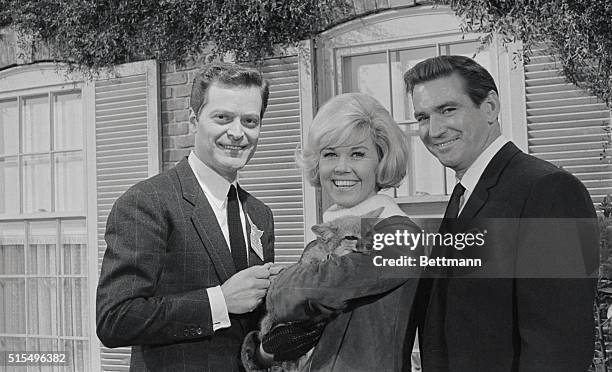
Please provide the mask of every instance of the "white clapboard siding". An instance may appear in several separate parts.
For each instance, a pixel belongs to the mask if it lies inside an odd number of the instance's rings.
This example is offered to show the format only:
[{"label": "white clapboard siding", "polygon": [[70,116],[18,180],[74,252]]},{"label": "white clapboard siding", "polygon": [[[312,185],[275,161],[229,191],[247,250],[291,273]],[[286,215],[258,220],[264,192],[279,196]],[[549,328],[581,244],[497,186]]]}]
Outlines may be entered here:
[{"label": "white clapboard siding", "polygon": [[564,78],[558,61],[542,45],[525,65],[525,81],[529,153],[553,163],[572,173],[582,181],[589,191],[594,202],[599,203],[605,195],[612,192],[612,149],[607,149],[610,137],[610,110],[594,96],[570,83]]},{"label": "white clapboard siding", "polygon": [[298,60],[297,56],[267,59],[259,68],[270,83],[270,95],[267,109],[262,124],[257,150],[247,166],[240,173],[239,179],[241,186],[268,205],[273,212],[275,223],[275,261],[288,263],[297,261],[304,247],[304,197],[302,172],[297,166],[295,160],[295,150],[301,142]]},{"label": "white clapboard siding", "polygon": [[[146,61],[117,67],[117,76],[95,81],[96,188],[97,208],[98,269],[100,269],[106,245],[104,239],[107,217],[116,199],[134,184],[159,172],[159,138],[158,105],[159,97],[157,64],[153,61]],[[119,348],[111,349],[101,346],[100,357],[102,371],[129,371],[131,348]]]}]

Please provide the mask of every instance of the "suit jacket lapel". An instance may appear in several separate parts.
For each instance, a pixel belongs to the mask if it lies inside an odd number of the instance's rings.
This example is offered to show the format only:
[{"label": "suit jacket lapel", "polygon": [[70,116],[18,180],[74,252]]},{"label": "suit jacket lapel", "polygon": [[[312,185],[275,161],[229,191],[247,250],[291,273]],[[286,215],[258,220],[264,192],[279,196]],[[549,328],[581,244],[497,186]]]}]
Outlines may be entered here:
[{"label": "suit jacket lapel", "polygon": [[512,143],[508,142],[499,150],[486,167],[467,203],[459,216],[460,220],[467,222],[473,219],[486,203],[489,196],[489,189],[497,184],[500,176],[503,171],[513,157],[521,151]]},{"label": "suit jacket lapel", "polygon": [[185,158],[176,167],[178,173],[184,199],[194,206],[191,218],[198,235],[210,257],[221,282],[223,283],[236,272],[232,256],[215,215],[194,174]]}]

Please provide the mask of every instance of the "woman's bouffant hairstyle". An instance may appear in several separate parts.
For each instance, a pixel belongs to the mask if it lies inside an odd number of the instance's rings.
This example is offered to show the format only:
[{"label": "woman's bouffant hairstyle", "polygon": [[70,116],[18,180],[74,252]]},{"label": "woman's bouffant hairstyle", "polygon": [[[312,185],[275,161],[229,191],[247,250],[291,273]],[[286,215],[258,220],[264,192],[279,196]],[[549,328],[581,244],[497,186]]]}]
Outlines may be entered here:
[{"label": "woman's bouffant hairstyle", "polygon": [[320,187],[319,170],[320,151],[328,147],[350,146],[361,142],[370,137],[376,145],[379,161],[376,178],[377,190],[397,186],[406,175],[408,156],[408,139],[386,109],[375,99],[368,95],[360,93],[347,93],[333,97],[320,108],[311,125],[302,151],[297,151],[296,155],[298,163],[303,168],[310,183],[316,187]]}]

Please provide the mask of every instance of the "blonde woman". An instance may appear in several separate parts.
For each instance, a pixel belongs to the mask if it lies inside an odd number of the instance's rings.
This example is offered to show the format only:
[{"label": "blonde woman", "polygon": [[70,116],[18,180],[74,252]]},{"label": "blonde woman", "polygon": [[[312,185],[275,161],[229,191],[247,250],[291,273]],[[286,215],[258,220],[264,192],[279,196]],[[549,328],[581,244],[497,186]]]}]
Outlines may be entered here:
[{"label": "blonde woman", "polygon": [[[313,340],[314,348],[309,351],[306,363],[302,362],[298,369],[314,371],[410,371],[410,360],[415,330],[410,320],[420,272],[419,267],[404,267],[394,273],[373,264],[373,257],[380,254],[395,258],[407,254],[418,255],[419,250],[411,251],[399,245],[390,245],[380,251],[365,253],[352,253],[313,264],[295,264],[281,272],[268,291],[268,305],[283,322],[306,321],[326,317],[324,328]],[[408,152],[406,138],[387,110],[375,99],[365,94],[349,93],[334,97],[319,110],[311,126],[299,159],[311,184],[324,190],[334,203],[323,215],[324,221],[330,221],[345,215],[361,215],[384,206],[379,222],[373,227],[374,233],[416,232],[421,231],[389,196],[378,193],[383,189],[398,185],[405,176]],[[304,339],[301,335],[292,335],[290,330],[279,333],[289,334],[287,343],[276,337],[272,346],[276,353],[285,346],[287,355],[296,350],[291,340]],[[268,351],[266,341],[264,337],[263,352]]]}]

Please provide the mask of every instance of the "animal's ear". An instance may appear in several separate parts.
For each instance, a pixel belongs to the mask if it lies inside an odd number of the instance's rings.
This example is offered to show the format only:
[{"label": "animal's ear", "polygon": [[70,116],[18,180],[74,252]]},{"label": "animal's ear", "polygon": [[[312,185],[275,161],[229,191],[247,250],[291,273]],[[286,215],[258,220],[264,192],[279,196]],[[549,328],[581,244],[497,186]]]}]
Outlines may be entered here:
[{"label": "animal's ear", "polygon": [[362,214],[362,218],[378,218],[384,209],[384,207],[380,207],[367,213],[363,215]]},{"label": "animal's ear", "polygon": [[314,225],[311,229],[318,237],[322,238],[324,242],[326,242],[330,240],[334,235],[336,231],[337,230],[328,224],[327,223],[323,224]]}]

